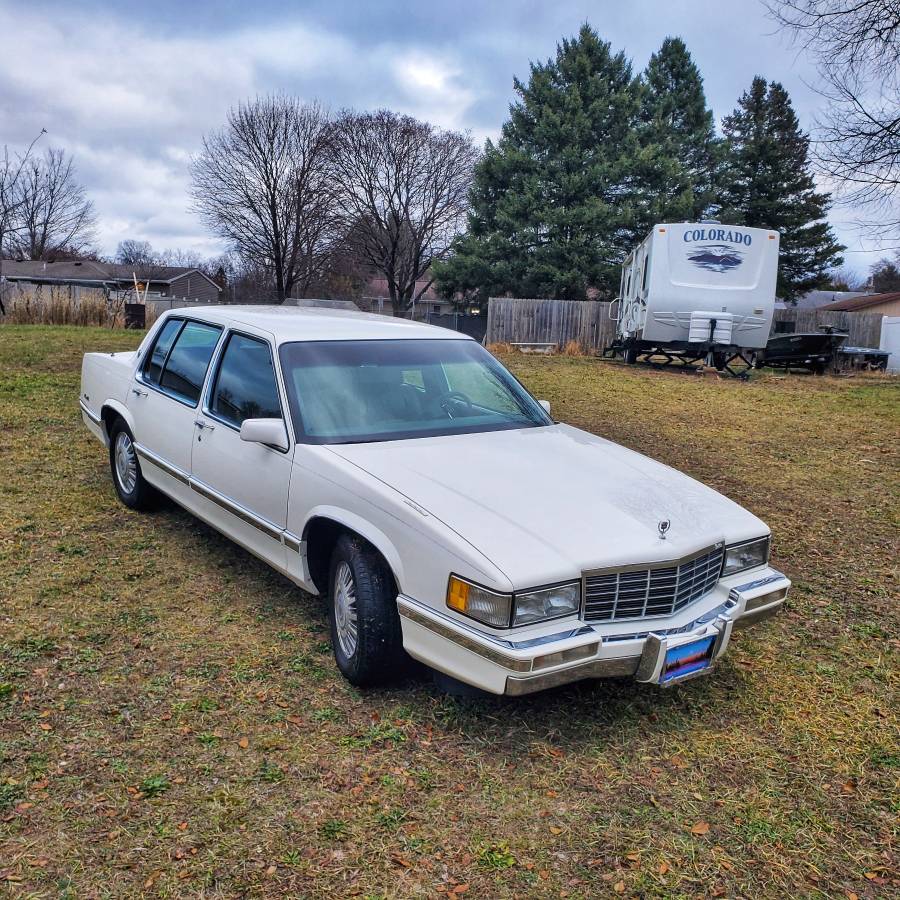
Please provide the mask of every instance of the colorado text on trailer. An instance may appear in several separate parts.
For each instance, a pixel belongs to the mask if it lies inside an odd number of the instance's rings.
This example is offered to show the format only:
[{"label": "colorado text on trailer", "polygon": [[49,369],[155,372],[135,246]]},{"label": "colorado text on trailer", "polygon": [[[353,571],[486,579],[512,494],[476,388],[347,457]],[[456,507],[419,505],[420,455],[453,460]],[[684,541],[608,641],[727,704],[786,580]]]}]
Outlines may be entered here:
[{"label": "colorado text on trailer", "polygon": [[627,362],[633,362],[640,356],[662,354],[667,360],[694,361],[702,359],[722,370],[738,357],[751,364],[756,352],[766,347],[774,311],[780,234],[772,230],[721,225],[717,222],[658,224],[624,262],[619,297],[611,306],[610,315],[617,319],[616,341],[608,351],[623,354]]}]

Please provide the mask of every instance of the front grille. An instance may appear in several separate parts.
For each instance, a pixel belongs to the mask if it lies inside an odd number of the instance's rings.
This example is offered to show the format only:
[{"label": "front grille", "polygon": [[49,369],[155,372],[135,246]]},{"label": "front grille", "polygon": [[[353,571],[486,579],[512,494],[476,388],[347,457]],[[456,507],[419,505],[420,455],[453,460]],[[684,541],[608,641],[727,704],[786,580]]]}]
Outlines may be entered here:
[{"label": "front grille", "polygon": [[621,570],[606,570],[584,576],[584,620],[589,622],[626,620],[669,615],[680,610],[709,593],[719,580],[725,546],[720,544],[679,562],[654,564],[647,567],[628,567]]}]

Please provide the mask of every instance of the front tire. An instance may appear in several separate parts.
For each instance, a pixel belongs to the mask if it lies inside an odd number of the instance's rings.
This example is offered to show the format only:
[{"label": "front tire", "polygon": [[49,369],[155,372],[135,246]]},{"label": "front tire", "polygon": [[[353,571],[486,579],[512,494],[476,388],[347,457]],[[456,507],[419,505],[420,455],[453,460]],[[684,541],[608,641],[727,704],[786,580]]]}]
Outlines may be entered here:
[{"label": "front tire", "polygon": [[402,636],[393,579],[387,566],[379,554],[360,538],[345,534],[339,538],[332,555],[329,577],[329,618],[333,651],[338,668],[347,680],[360,687],[380,684],[395,678],[407,669],[409,659],[402,646]]},{"label": "front tire", "polygon": [[143,510],[151,508],[157,496],[155,490],[143,477],[134,444],[133,435],[122,420],[118,420],[111,429],[109,449],[112,477],[116,492],[122,503],[132,509]]}]

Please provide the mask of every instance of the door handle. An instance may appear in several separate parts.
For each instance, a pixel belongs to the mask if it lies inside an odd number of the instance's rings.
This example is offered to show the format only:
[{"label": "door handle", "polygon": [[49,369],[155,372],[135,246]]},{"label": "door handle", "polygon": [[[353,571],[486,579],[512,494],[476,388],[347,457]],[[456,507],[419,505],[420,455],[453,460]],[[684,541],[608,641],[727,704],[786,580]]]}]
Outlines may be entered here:
[{"label": "door handle", "polygon": [[211,431],[215,429],[215,426],[209,424],[202,420],[196,420],[194,424],[198,429],[202,430],[206,429]]},{"label": "door handle", "polygon": [[148,392],[140,390],[136,388],[132,388],[131,392],[136,395],[140,397],[144,397],[148,396]]}]

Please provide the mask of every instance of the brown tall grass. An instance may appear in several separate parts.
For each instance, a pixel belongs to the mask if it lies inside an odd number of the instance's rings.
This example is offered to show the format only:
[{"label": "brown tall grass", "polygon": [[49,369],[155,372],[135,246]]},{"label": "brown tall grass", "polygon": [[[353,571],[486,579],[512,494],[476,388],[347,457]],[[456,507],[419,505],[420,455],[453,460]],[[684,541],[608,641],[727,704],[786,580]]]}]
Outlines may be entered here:
[{"label": "brown tall grass", "polygon": [[145,307],[145,328],[150,329],[161,313],[158,310],[155,304],[147,303]]},{"label": "brown tall grass", "polygon": [[573,340],[569,340],[565,345],[561,351],[564,356],[573,357],[582,357],[586,355],[585,348],[577,341]]},{"label": "brown tall grass", "polygon": [[83,289],[74,291],[67,287],[52,287],[40,286],[33,288],[16,285],[4,291],[5,317],[0,317],[0,321],[9,324],[71,325],[119,328],[124,326],[123,308],[121,303],[108,299],[102,290]]}]

